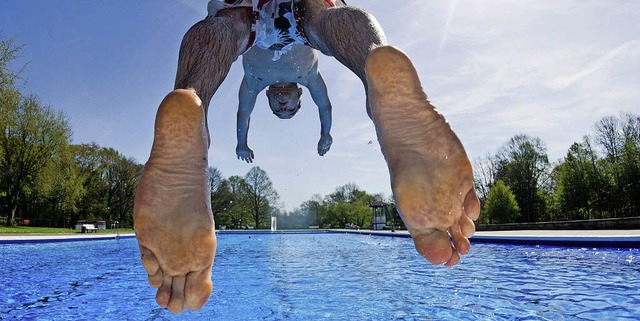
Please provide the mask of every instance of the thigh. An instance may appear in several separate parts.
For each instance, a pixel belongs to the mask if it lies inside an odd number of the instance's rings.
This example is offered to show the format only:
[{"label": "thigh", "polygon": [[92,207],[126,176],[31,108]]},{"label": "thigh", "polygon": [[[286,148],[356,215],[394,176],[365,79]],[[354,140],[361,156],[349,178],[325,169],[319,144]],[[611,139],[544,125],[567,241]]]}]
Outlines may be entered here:
[{"label": "thigh", "polygon": [[180,48],[178,67],[175,84],[175,89],[191,88],[195,90],[206,108],[211,98],[228,73],[232,63],[244,52],[249,42],[249,37],[251,26],[251,10],[247,8],[232,8],[219,11],[216,16],[206,18],[198,22],[188,30],[183,39]]},{"label": "thigh", "polygon": [[374,48],[387,44],[383,30],[373,16],[362,9],[351,6],[337,6],[333,7],[325,0],[300,0],[304,17],[303,22],[303,29],[311,45],[326,55],[334,56],[340,62],[351,70],[364,80],[364,65],[369,54]]}]

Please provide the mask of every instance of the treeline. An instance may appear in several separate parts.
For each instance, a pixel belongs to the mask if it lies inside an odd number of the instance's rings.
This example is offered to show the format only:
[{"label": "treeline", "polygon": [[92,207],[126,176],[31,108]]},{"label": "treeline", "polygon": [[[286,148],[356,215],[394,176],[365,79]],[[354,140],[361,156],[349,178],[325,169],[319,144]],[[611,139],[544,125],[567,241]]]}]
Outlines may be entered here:
[{"label": "treeline", "polygon": [[16,219],[28,219],[31,225],[58,227],[74,226],[79,219],[117,221],[126,226],[131,226],[134,193],[142,166],[111,148],[104,148],[94,144],[71,145],[72,130],[68,120],[62,112],[57,112],[49,106],[43,105],[36,95],[23,93],[17,84],[22,68],[15,71],[10,68],[10,63],[20,57],[23,47],[14,45],[13,40],[0,40],[0,212],[7,226],[16,225]]},{"label": "treeline", "polygon": [[[64,114],[42,104],[36,96],[23,93],[16,83],[23,68],[11,69],[9,64],[20,57],[22,48],[0,37],[0,218],[7,225],[14,225],[19,218],[28,218],[33,226],[72,227],[79,219],[117,221],[123,226],[132,226],[133,201],[142,165],[113,149],[91,144],[71,145],[72,128]],[[640,115],[624,113],[617,116],[607,116],[595,124],[593,132],[571,146],[564,158],[556,162],[550,162],[543,140],[522,134],[514,136],[494,153],[475,160],[474,169],[477,190],[483,206],[479,223],[536,222],[637,216],[640,208]],[[255,228],[269,228],[271,216],[278,217],[278,228],[306,228],[314,225],[322,228],[357,227],[372,227],[371,203],[385,201],[388,224],[402,225],[392,201],[379,194],[368,194],[352,182],[338,187],[333,193],[323,196],[315,195],[292,211],[281,211],[278,194],[266,172],[259,167],[254,167],[244,176],[231,176],[226,180],[216,168],[209,168],[212,210],[216,220],[216,227],[243,228],[249,225]]]},{"label": "treeline", "polygon": [[297,208],[289,212],[278,213],[278,227],[287,228],[305,228],[309,226],[316,226],[320,228],[372,228],[372,210],[370,204],[384,202],[384,209],[387,220],[387,225],[403,226],[392,200],[388,199],[382,194],[370,194],[365,191],[360,189],[355,183],[347,183],[347,184],[337,187],[334,192],[324,196],[318,194],[314,195],[308,200],[304,202]]},{"label": "treeline", "polygon": [[[333,193],[322,197],[317,193],[292,211],[282,211],[279,202],[279,196],[266,172],[259,167],[253,167],[244,177],[234,176],[225,179],[217,168],[209,167],[209,180],[211,187],[211,204],[217,228],[239,229],[244,228],[270,228],[271,217],[277,217],[277,225],[279,229],[300,229],[315,226],[325,228],[362,227],[371,227],[372,217],[371,203],[384,200],[384,196],[380,194],[369,194],[361,189],[354,183],[350,183],[337,187]],[[395,219],[394,223],[397,227],[402,225],[393,203],[386,204],[387,217],[390,221],[392,214]]]},{"label": "treeline", "polygon": [[496,154],[477,159],[474,165],[474,171],[477,189],[483,205],[480,223],[507,223],[618,218],[638,216],[640,208],[640,115],[622,112],[619,116],[608,116],[603,118],[594,125],[592,133],[583,137],[583,141],[573,143],[568,150],[565,157],[555,163],[549,161],[544,142],[537,138],[521,134],[514,136],[498,150]]}]

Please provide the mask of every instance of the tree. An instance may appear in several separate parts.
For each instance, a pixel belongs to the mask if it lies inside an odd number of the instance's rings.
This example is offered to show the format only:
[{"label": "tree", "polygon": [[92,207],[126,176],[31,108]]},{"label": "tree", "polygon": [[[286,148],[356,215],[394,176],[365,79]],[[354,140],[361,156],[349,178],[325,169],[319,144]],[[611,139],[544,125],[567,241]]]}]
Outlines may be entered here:
[{"label": "tree", "polygon": [[261,224],[265,222],[271,213],[270,209],[277,203],[279,196],[266,172],[259,167],[252,167],[245,177],[246,186],[252,213],[256,228],[260,228]]},{"label": "tree", "polygon": [[15,44],[13,39],[6,40],[2,39],[0,34],[0,97],[5,94],[2,90],[8,90],[15,89],[15,82],[19,77],[19,76],[26,66],[22,66],[18,71],[14,71],[10,66],[11,63],[22,56],[22,52],[23,46],[19,46]]},{"label": "tree", "polygon": [[477,193],[482,204],[484,201],[488,195],[490,187],[495,183],[495,177],[497,170],[497,166],[498,162],[495,156],[488,154],[485,157],[477,158],[474,162],[473,170],[474,174],[474,180],[477,192]]},{"label": "tree", "polygon": [[65,146],[69,144],[71,136],[71,129],[68,121],[61,112],[56,112],[48,106],[43,106],[35,96],[25,96],[14,90],[5,90],[0,101],[0,183],[1,189],[4,193],[4,204],[8,210],[7,225],[13,225],[17,207],[24,196],[25,188],[33,186],[40,172],[55,155],[60,153]]},{"label": "tree", "polygon": [[241,176],[231,176],[228,180],[228,187],[231,194],[231,199],[229,202],[229,207],[225,210],[219,213],[221,223],[236,228],[240,228],[243,224],[243,222],[248,222],[248,218],[250,218],[251,211],[250,196],[248,193],[249,188],[246,181]]},{"label": "tree", "polygon": [[112,148],[104,148],[102,151],[102,163],[104,170],[104,185],[106,188],[106,213],[102,215],[102,219],[110,221],[118,221],[121,225],[126,226],[133,222],[133,208],[135,191],[138,185],[138,181],[143,166],[137,163],[134,159],[126,157]]},{"label": "tree", "polygon": [[574,143],[569,149],[563,163],[558,168],[558,186],[555,193],[559,195],[560,208],[566,219],[592,219],[597,209],[597,205],[598,192],[597,183],[601,178],[599,174],[597,166],[598,158],[596,153],[592,148],[588,137],[584,137],[583,143]]},{"label": "tree", "polygon": [[522,211],[522,219],[527,222],[534,222],[544,215],[545,199],[540,197],[545,194],[539,192],[548,182],[550,171],[550,165],[544,144],[539,138],[532,138],[523,134],[513,136],[505,145],[503,145],[496,156],[498,161],[495,179],[503,180],[506,185],[510,186]]},{"label": "tree", "polygon": [[[50,225],[61,227],[67,227],[69,223],[71,213],[77,213],[79,202],[85,192],[84,185],[84,177],[80,176],[78,164],[75,161],[74,156],[69,146],[44,168],[43,172],[38,177],[36,188],[37,192],[41,200],[41,209],[30,216],[36,220],[41,219],[48,220]],[[39,222],[32,222],[36,224]]]},{"label": "tree", "polygon": [[640,209],[640,115],[636,115],[628,113],[622,115],[623,121],[623,132],[624,142],[622,150],[621,181],[622,190],[626,203],[623,210],[626,216],[636,215]]},{"label": "tree", "polygon": [[211,207],[215,220],[216,227],[219,228],[222,226],[233,226],[233,221],[230,214],[234,203],[234,195],[231,190],[230,182],[223,177],[221,172],[216,167],[209,167],[208,170],[209,183],[211,191]]},{"label": "tree", "polygon": [[212,193],[216,191],[224,181],[224,178],[221,173],[217,168],[209,166],[207,171],[208,175],[208,179],[210,187],[210,190]]},{"label": "tree", "polygon": [[637,150],[640,143],[640,116],[628,113],[622,113],[620,117],[612,116],[604,117],[594,125],[595,136],[594,140],[600,145],[604,155],[599,165],[604,176],[604,184],[607,188],[602,190],[602,194],[605,196],[606,210],[613,217],[619,217],[631,215],[636,215],[635,211],[638,205],[637,191],[640,187],[637,178],[639,174],[637,173],[638,167]]},{"label": "tree", "polygon": [[520,214],[520,209],[514,195],[508,186],[506,186],[502,180],[498,180],[492,187],[485,202],[483,215],[489,218],[490,222],[499,224],[502,223],[511,223],[516,222]]}]

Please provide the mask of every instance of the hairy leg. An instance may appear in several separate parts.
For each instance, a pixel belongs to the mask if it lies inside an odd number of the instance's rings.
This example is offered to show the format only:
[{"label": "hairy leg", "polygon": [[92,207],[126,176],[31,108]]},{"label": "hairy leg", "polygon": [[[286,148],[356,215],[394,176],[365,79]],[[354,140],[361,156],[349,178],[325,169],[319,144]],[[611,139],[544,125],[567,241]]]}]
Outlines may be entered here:
[{"label": "hairy leg", "polygon": [[332,55],[362,79],[367,95],[367,111],[375,124],[379,142],[389,168],[392,188],[398,209],[413,238],[417,251],[433,264],[455,265],[460,259],[459,255],[468,253],[470,246],[468,239],[475,231],[473,220],[477,219],[480,207],[474,188],[471,166],[461,143],[444,118],[429,102],[421,86],[416,70],[407,56],[398,49],[388,46],[382,30],[374,18],[363,10],[352,7],[329,8],[323,0],[303,0],[305,12],[305,32],[312,45],[326,54]]},{"label": "hairy leg", "polygon": [[216,245],[216,240],[210,202],[210,193],[207,175],[207,154],[209,139],[206,124],[206,113],[210,99],[228,72],[232,63],[246,45],[249,31],[248,12],[236,10],[222,11],[220,17],[209,18],[195,24],[186,34],[181,45],[175,89],[161,103],[156,116],[153,144],[150,157],[142,172],[134,206],[134,223],[143,265],[148,273],[151,286],[158,289],[156,296],[157,304],[179,314],[185,308],[192,310],[200,309],[207,301],[212,291],[211,272]]},{"label": "hairy leg", "polygon": [[[357,75],[363,83],[365,92],[369,92],[364,67],[366,60],[373,49],[387,44],[387,40],[381,28],[375,18],[363,10],[356,7],[337,7],[329,9],[325,0],[302,0],[305,14],[304,25],[305,34],[312,46],[326,55],[333,56],[340,62]],[[366,109],[371,118],[371,107],[367,96]]]}]

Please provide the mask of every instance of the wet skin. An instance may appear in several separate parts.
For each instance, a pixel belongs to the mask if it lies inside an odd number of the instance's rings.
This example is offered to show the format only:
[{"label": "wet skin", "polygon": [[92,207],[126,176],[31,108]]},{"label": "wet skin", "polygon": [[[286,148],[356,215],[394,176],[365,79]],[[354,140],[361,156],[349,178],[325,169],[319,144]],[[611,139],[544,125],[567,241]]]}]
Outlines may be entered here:
[{"label": "wet skin", "polygon": [[[305,16],[303,22],[305,33],[314,48],[334,57],[362,79],[367,96],[367,111],[375,126],[381,148],[389,169],[391,185],[399,212],[413,238],[417,251],[433,264],[455,265],[470,248],[469,238],[475,231],[474,221],[479,216],[480,204],[474,190],[471,166],[461,143],[444,118],[429,102],[412,63],[402,51],[387,45],[381,29],[373,17],[356,7],[329,8],[325,0],[300,0]],[[165,98],[158,109],[151,155],[142,172],[134,205],[134,222],[143,265],[148,273],[151,286],[157,289],[156,302],[174,313],[202,308],[211,294],[211,271],[216,245],[207,172],[207,151],[209,143],[206,116],[210,99],[224,79],[233,62],[247,46],[250,31],[251,9],[227,9],[218,15],[200,21],[186,34],[181,47],[175,90]],[[246,73],[241,88],[238,125],[248,121],[257,93],[246,79],[252,73]],[[295,81],[267,82],[263,88],[275,83],[303,83]],[[253,159],[252,151],[244,160]],[[252,92],[243,96],[242,90]],[[327,104],[315,102],[319,107]]]},{"label": "wet skin", "polygon": [[474,221],[479,217],[480,205],[474,187],[472,168],[461,143],[444,118],[430,103],[421,87],[417,72],[408,57],[396,48],[387,46],[374,49],[365,65],[369,89],[368,93],[379,142],[390,172],[391,184],[399,213],[412,236],[418,252],[433,264],[452,266],[459,262],[461,254],[466,254],[470,248],[469,238],[475,231]]},{"label": "wet skin", "polygon": [[318,60],[316,50],[304,45],[295,45],[276,61],[272,60],[274,52],[256,47],[251,48],[243,56],[243,67],[245,74],[239,90],[239,103],[237,118],[237,139],[236,154],[239,159],[251,163],[255,157],[253,150],[248,144],[248,133],[250,122],[250,116],[254,108],[257,95],[265,88],[270,108],[276,117],[283,119],[291,119],[300,109],[302,90],[297,84],[307,87],[315,104],[317,105],[321,124],[320,139],[317,145],[317,151],[320,156],[326,155],[333,141],[330,132],[332,121],[332,107],[328,95],[326,85],[318,68]]}]

